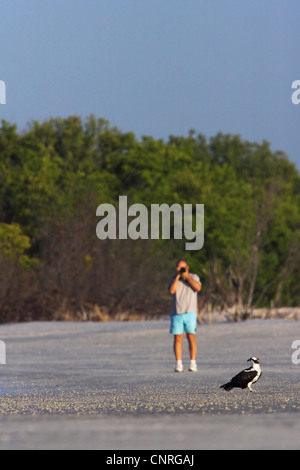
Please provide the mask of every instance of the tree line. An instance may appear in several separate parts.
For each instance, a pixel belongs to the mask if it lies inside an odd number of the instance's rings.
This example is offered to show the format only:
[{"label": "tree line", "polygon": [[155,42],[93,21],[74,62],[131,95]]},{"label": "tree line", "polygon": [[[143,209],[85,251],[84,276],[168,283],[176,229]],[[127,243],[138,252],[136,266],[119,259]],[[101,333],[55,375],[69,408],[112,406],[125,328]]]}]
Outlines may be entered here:
[{"label": "tree line", "polygon": [[[271,151],[268,141],[260,143],[244,141],[239,135],[218,134],[209,138],[192,130],[187,136],[169,136],[167,141],[146,135],[138,139],[133,132],[122,132],[103,118],[71,116],[29,123],[24,131],[18,132],[16,125],[2,120],[0,131],[0,317],[2,322],[36,320],[85,319],[98,320],[120,318],[152,317],[169,313],[170,297],[166,289],[177,259],[185,257],[193,272],[199,273],[203,286],[199,301],[199,312],[206,308],[232,309],[239,317],[257,306],[300,306],[300,173],[283,151]],[[196,251],[184,250],[185,240],[174,239],[168,240],[99,240],[96,235],[96,208],[102,203],[118,204],[119,195],[126,195],[130,204],[141,203],[148,207],[152,204],[205,204],[205,239],[203,249]]]}]

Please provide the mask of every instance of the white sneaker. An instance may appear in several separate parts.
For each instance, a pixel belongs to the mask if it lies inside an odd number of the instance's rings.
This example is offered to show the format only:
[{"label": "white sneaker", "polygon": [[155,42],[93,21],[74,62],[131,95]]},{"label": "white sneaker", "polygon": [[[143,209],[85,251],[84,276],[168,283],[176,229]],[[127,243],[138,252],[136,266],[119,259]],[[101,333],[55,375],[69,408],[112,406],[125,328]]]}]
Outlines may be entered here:
[{"label": "white sneaker", "polygon": [[197,365],[195,361],[191,361],[189,369],[189,371],[193,372],[197,372],[198,370]]},{"label": "white sneaker", "polygon": [[176,365],[175,372],[183,372],[183,364],[181,363],[177,363]]}]

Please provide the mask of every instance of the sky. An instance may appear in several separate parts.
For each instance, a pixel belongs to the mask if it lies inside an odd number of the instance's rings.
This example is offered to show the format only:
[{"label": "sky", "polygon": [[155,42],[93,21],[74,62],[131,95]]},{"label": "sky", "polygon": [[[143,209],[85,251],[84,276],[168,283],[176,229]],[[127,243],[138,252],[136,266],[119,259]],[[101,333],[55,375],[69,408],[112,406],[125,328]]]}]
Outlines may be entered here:
[{"label": "sky", "polygon": [[208,138],[219,133],[240,135],[242,139],[255,142],[269,141],[273,151],[282,150],[300,170],[300,104],[292,103],[292,83],[300,78],[300,0],[40,0],[0,0],[0,80],[4,82],[6,103],[0,105],[0,118],[17,125],[21,133],[32,120],[44,121],[52,117],[67,117],[75,114],[85,118],[91,115],[104,118],[123,132],[134,132],[137,138],[147,136],[167,140],[170,135],[187,136],[192,129]]}]

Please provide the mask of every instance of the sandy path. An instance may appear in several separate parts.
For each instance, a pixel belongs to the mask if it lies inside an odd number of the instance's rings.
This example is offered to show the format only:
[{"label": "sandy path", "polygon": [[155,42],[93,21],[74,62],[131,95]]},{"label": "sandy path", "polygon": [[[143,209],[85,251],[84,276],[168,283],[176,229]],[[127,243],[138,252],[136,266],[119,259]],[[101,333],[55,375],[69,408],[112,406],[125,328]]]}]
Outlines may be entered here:
[{"label": "sandy path", "polygon": [[[175,374],[172,348],[172,338],[168,333],[168,322],[98,323],[34,323],[0,326],[0,338],[6,344],[6,365],[1,365],[0,392],[0,449],[30,448],[35,449],[57,448],[80,449],[166,449],[278,448],[300,449],[300,366],[292,363],[292,342],[300,337],[300,323],[293,320],[254,320],[241,323],[203,325],[198,328],[198,373],[187,372],[188,356],[186,342],[184,350],[185,373]],[[238,390],[226,394],[219,386],[249,364],[245,360],[253,354],[261,359],[263,376],[255,386],[256,393]]]}]

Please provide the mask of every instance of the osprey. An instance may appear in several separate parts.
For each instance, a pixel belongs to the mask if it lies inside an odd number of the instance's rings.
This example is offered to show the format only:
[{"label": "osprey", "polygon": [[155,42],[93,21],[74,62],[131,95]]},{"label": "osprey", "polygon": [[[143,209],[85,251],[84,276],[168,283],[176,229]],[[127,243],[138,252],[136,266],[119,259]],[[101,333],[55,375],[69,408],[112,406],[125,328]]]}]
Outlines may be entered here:
[{"label": "osprey", "polygon": [[258,358],[254,357],[251,357],[247,360],[252,362],[252,367],[245,369],[231,379],[229,382],[222,385],[220,387],[227,391],[229,391],[235,388],[245,389],[247,386],[250,392],[254,391],[250,386],[255,383],[259,379],[262,374]]}]

